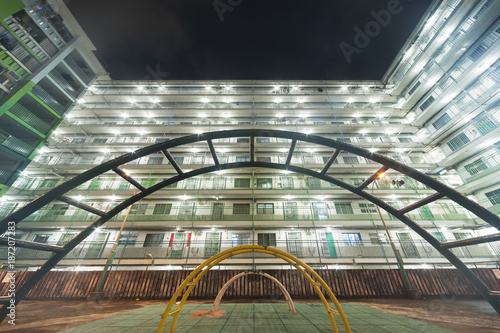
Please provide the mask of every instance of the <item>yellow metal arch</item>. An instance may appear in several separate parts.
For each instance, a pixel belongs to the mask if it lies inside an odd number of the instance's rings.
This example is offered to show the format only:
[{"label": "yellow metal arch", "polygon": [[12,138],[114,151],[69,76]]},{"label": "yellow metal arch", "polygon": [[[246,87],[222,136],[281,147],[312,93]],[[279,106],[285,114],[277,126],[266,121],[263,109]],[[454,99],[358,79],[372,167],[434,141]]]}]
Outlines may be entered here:
[{"label": "yellow metal arch", "polygon": [[[294,256],[284,251],[274,248],[255,245],[244,245],[242,246],[234,247],[221,252],[208,259],[197,267],[183,282],[177,289],[172,297],[165,310],[162,318],[157,329],[157,333],[162,333],[168,317],[174,315],[169,332],[173,333],[182,308],[191,291],[205,274],[214,266],[231,257],[239,254],[251,252],[256,252],[268,254],[284,260],[293,266],[307,278],[320,298],[327,312],[334,332],[338,333],[338,329],[335,321],[334,314],[340,317],[346,333],[352,333],[346,317],[338,301],[329,287],[319,275],[315,271],[302,261]],[[337,311],[332,310],[320,287],[323,287],[330,299],[334,304]],[[187,289],[175,310],[171,311],[179,296],[187,286]]]}]

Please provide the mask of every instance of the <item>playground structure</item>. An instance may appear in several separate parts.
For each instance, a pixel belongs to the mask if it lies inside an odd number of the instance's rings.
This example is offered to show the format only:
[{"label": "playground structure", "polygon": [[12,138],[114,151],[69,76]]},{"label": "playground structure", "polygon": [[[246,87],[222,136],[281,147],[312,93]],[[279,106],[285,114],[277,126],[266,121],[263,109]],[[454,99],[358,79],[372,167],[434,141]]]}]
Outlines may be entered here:
[{"label": "playground structure", "polygon": [[296,313],[295,309],[294,304],[288,292],[281,282],[274,277],[266,273],[257,271],[249,271],[247,272],[243,272],[238,274],[233,277],[228,281],[226,283],[221,289],[218,294],[215,300],[212,308],[211,313],[214,314],[218,311],[218,308],[223,297],[227,289],[238,279],[248,275],[259,275],[267,278],[271,280],[276,283],[279,288],[282,292],[289,307],[289,310],[294,314]]},{"label": "playground structure", "polygon": [[[329,287],[319,275],[315,271],[302,261],[294,256],[284,251],[278,249],[256,245],[245,245],[234,247],[221,252],[208,259],[197,267],[182,283],[177,289],[172,297],[165,310],[156,333],[162,333],[165,325],[169,316],[173,316],[169,331],[171,333],[175,332],[175,327],[182,309],[189,295],[196,285],[209,270],[223,261],[234,256],[245,253],[254,252],[262,253],[274,256],[283,260],[296,268],[299,272],[305,276],[316,292],[321,300],[327,312],[332,328],[335,333],[339,333],[334,315],[340,317],[346,333],[350,333],[351,330],[346,317],[337,299]],[[330,306],[321,289],[322,287],[336,308],[337,312],[330,308]],[[175,310],[171,310],[177,302],[178,296],[187,288],[184,293]]]}]

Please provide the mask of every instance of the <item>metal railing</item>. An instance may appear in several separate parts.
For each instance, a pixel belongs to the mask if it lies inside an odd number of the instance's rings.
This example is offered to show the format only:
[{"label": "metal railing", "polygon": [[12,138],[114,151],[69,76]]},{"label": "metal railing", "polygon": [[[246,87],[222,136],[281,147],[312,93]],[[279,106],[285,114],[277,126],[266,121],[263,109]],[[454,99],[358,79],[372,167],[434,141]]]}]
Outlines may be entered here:
[{"label": "metal railing", "polygon": [[[285,202],[275,202],[272,208],[262,208],[258,205],[239,206],[227,205],[223,207],[215,207],[211,205],[199,205],[173,206],[169,204],[157,209],[154,204],[134,206],[127,220],[138,222],[173,221],[190,221],[197,222],[210,221],[214,222],[235,221],[314,221],[325,222],[366,221],[380,220],[375,206],[358,207],[359,202],[355,202],[349,207],[337,207],[329,202],[317,208],[312,201],[311,205],[293,206],[287,206]],[[449,205],[434,205],[430,204],[428,209],[422,209],[407,214],[411,218],[418,221],[468,221],[473,222],[471,216],[467,215],[462,208]],[[60,210],[49,208],[43,208],[36,213],[24,219],[23,223],[30,222],[87,222],[95,220],[98,216],[79,210]],[[122,221],[124,212],[110,219],[110,221]],[[391,220],[396,220],[390,214],[383,212],[384,216]],[[454,213],[444,211],[451,208],[455,209]],[[101,209],[106,209],[106,203]],[[109,204],[108,211],[113,205]]]},{"label": "metal railing", "polygon": [[70,69],[72,69],[80,78],[83,81],[87,84],[89,84],[91,80],[88,76],[77,64],[69,54],[64,60]]},{"label": "metal railing", "polygon": [[12,177],[13,173],[5,171],[0,169],[0,183],[5,183]]},{"label": "metal railing", "polygon": [[[131,237],[127,240],[127,234],[123,234],[123,240],[117,249],[116,259],[143,259],[150,262],[146,255],[151,254],[155,260],[160,259],[205,259],[234,246],[255,244],[274,247],[288,252],[301,259],[320,259],[324,260],[333,259],[379,259],[385,263],[387,259],[395,258],[389,243],[365,241],[333,240],[282,240],[266,242],[259,242],[246,239],[219,241],[175,241],[137,242]],[[416,240],[417,241],[395,242],[396,247],[404,259],[414,259],[411,263],[426,263],[425,259],[445,259],[431,245],[424,241]],[[86,241],[79,245],[66,256],[64,260],[106,260],[115,241],[101,242]],[[500,259],[499,254],[488,245],[474,245],[452,250],[460,259],[490,259],[495,261]],[[17,247],[16,260],[25,260],[48,259],[53,254],[48,252]],[[256,253],[239,256],[245,258],[268,259],[267,255]],[[7,258],[7,247],[0,247],[0,254],[1,258]],[[51,245],[65,245],[60,242],[50,242]]]},{"label": "metal railing", "polygon": [[26,157],[27,157],[32,153],[35,148],[24,142],[19,139],[2,130],[0,130],[0,144],[5,147]]},{"label": "metal railing", "polygon": [[41,87],[39,85],[35,85],[31,90],[31,92],[39,98],[46,104],[60,115],[62,115],[66,112],[66,108],[59,103],[56,99]]},{"label": "metal railing", "polygon": [[41,119],[32,113],[28,109],[17,103],[11,107],[9,111],[16,116],[21,119],[34,128],[44,134],[46,134],[51,130],[51,126]]}]

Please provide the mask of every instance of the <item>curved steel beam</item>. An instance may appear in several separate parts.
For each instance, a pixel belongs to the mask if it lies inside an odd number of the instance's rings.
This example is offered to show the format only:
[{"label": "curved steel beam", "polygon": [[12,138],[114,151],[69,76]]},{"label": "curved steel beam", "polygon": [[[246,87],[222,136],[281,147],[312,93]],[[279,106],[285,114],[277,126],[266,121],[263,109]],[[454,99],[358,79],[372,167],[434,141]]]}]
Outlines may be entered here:
[{"label": "curved steel beam", "polygon": [[[74,188],[97,176],[138,158],[160,151],[186,144],[224,138],[248,136],[252,137],[276,137],[290,139],[294,147],[297,140],[321,145],[337,149],[335,155],[342,150],[370,159],[409,176],[427,185],[475,214],[486,222],[500,230],[500,218],[453,189],[414,169],[401,163],[377,154],[372,153],[365,149],[322,137],[286,131],[264,130],[231,130],[193,135],[176,139],[146,147],[112,160],[93,168],[49,191],[4,219],[0,223],[0,234],[6,231],[9,220],[17,223],[52,201],[61,197]],[[144,190],[124,201],[98,219],[90,226],[82,231],[64,246],[64,250],[56,253],[22,285],[16,294],[16,303],[24,298],[32,287],[65,256],[96,229],[130,205],[159,190],[169,185],[182,180],[219,170],[250,167],[259,167],[292,171],[321,179],[339,186],[362,197],[390,213],[411,228],[434,247],[458,269],[493,307],[500,315],[500,299],[457,257],[450,250],[417,224],[405,215],[404,210],[397,210],[380,199],[370,194],[361,187],[356,187],[328,175],[324,172],[318,172],[293,165],[251,161],[215,165],[181,173]],[[5,307],[0,310],[0,320],[6,317]]]},{"label": "curved steel beam", "polygon": [[[173,333],[182,308],[189,295],[193,289],[201,279],[212,267],[233,256],[250,252],[257,252],[272,255],[285,261],[294,266],[309,282],[320,298],[327,312],[334,332],[338,333],[338,329],[335,320],[334,315],[339,316],[346,332],[350,333],[351,331],[348,321],[337,299],[329,287],[325,282],[312,268],[296,257],[287,252],[275,248],[256,245],[245,245],[234,247],[221,252],[208,259],[198,266],[181,284],[176,290],[174,294],[171,298],[165,310],[156,333],[162,333],[167,320],[169,316],[174,315],[173,319],[171,323],[169,332]],[[324,289],[338,312],[332,310],[320,287]],[[171,311],[179,296],[186,287],[187,289],[179,302],[176,310]]]},{"label": "curved steel beam", "polygon": [[286,289],[281,282],[272,276],[267,273],[256,271],[252,271],[248,272],[242,272],[234,276],[226,282],[217,295],[212,308],[211,312],[213,315],[217,311],[221,301],[227,289],[238,279],[243,277],[247,275],[258,275],[263,276],[275,282],[278,286],[282,292],[285,297],[285,299],[288,304],[289,310],[294,314],[296,313],[293,301],[290,295]]}]

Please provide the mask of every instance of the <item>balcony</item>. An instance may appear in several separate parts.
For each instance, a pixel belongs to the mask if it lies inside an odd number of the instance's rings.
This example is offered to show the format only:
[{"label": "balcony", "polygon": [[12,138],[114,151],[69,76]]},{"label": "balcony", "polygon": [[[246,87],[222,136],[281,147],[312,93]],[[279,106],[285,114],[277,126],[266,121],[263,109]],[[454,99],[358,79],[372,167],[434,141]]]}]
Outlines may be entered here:
[{"label": "balcony", "polygon": [[16,104],[10,108],[9,111],[16,116],[43,134],[47,134],[51,130],[51,126],[43,121],[43,120],[36,116],[20,104]]},{"label": "balcony", "polygon": [[62,115],[66,112],[66,108],[60,104],[57,100],[44,89],[38,85],[35,85],[31,90],[31,92],[57,113],[57,114]]},{"label": "balcony", "polygon": [[11,135],[5,131],[1,130],[0,131],[0,145],[1,145],[23,156],[27,157],[32,153],[35,148]]},{"label": "balcony", "polygon": [[[133,242],[118,246],[115,259],[132,259],[147,260],[148,264],[151,260],[146,258],[147,253],[152,254],[155,260],[172,260],[176,259],[189,260],[200,260],[208,258],[231,247],[250,244],[271,246],[290,253],[301,259],[313,261],[320,259],[326,262],[335,263],[337,259],[348,259],[352,264],[354,260],[366,259],[367,263],[386,263],[388,259],[396,259],[389,243],[376,243],[369,241],[347,241],[341,240],[303,241],[299,240],[275,241],[264,244],[259,244],[248,239],[235,241],[188,241]],[[410,241],[406,242],[394,242],[407,264],[421,264],[426,259],[444,259],[437,250],[424,241]],[[66,256],[64,260],[104,260],[108,257],[114,242],[102,242],[84,241]],[[487,245],[474,245],[451,250],[461,259],[485,259],[498,260],[498,255]],[[16,255],[16,260],[27,260],[48,259],[53,254],[47,252],[22,248],[17,248]],[[258,261],[269,259],[266,255],[258,253],[246,254],[235,258],[254,258]],[[7,258],[7,247],[0,247],[0,255]],[[60,243],[52,243],[52,245],[64,245]]]}]

